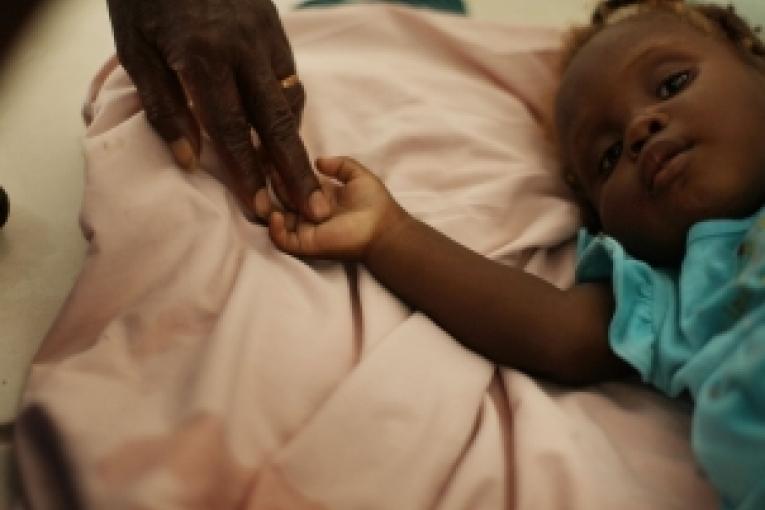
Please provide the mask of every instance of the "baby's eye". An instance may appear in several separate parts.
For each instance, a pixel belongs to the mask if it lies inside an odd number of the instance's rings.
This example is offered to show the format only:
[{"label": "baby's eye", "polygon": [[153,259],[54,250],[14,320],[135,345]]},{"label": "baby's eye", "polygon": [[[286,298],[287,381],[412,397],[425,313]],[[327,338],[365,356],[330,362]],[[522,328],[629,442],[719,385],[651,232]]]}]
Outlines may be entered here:
[{"label": "baby's eye", "polygon": [[657,90],[657,96],[661,99],[667,99],[678,93],[687,86],[691,79],[691,73],[688,71],[683,71],[671,75],[661,82]]},{"label": "baby's eye", "polygon": [[609,146],[604,152],[599,165],[599,174],[606,175],[612,171],[617,164],[622,153],[623,143],[622,141],[618,141]]}]

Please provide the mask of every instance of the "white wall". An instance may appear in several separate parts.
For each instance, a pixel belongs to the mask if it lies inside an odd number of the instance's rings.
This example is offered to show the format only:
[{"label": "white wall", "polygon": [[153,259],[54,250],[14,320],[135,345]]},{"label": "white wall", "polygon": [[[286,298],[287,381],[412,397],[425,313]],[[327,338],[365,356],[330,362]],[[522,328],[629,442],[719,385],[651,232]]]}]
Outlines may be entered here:
[{"label": "white wall", "polygon": [[515,23],[567,25],[574,23],[581,23],[587,20],[591,11],[597,0],[466,0],[471,15],[481,18],[499,20],[510,20]]},{"label": "white wall", "polygon": [[734,0],[734,4],[739,12],[741,14],[751,23],[756,24],[765,25],[765,1],[761,0]]}]

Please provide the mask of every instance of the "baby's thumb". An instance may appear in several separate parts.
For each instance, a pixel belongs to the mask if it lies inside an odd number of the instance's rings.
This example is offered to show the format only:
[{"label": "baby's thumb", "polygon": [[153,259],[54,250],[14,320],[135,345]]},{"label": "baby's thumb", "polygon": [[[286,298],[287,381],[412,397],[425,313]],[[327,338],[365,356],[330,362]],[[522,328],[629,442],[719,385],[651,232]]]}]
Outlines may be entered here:
[{"label": "baby's thumb", "polygon": [[345,184],[354,179],[371,173],[368,169],[352,158],[342,156],[338,157],[325,157],[316,159],[316,166],[319,171],[326,176],[331,177]]}]

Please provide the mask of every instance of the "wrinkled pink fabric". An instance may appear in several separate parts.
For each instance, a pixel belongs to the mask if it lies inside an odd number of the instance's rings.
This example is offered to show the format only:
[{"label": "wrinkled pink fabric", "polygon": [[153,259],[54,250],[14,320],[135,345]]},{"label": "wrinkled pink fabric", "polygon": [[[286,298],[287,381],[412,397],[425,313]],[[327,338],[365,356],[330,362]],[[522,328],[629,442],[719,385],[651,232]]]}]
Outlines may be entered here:
[{"label": "wrinkled pink fabric", "polygon": [[[406,307],[361,266],[331,262],[307,263],[275,250],[263,227],[245,222],[228,191],[212,175],[220,175],[220,162],[206,146],[201,171],[186,173],[176,167],[167,148],[149,127],[126,73],[116,67],[96,88],[86,140],[86,182],[81,221],[91,247],[80,276],[32,365],[18,426],[17,453],[29,508],[129,510],[224,509],[667,509],[716,507],[716,499],[695,467],[688,443],[688,409],[636,384],[613,383],[576,391],[545,384],[510,369],[500,369],[465,349],[424,315]],[[460,242],[492,258],[521,266],[562,286],[571,284],[577,212],[556,171],[555,154],[541,126],[549,121],[560,32],[503,25],[391,6],[351,6],[287,14],[285,20],[308,96],[302,134],[312,155],[349,154],[376,170],[405,208]]]}]

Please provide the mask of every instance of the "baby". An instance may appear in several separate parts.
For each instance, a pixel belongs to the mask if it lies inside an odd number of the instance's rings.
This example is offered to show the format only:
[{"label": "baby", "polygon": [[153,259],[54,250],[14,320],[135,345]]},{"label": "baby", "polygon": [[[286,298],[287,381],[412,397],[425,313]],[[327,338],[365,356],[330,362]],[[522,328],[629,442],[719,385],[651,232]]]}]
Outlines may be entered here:
[{"label": "baby", "polygon": [[270,211],[268,219],[271,238],[280,249],[299,256],[362,261],[379,280],[413,307],[423,311],[463,344],[495,362],[565,383],[593,383],[636,371],[646,380],[673,397],[687,392],[695,401],[691,444],[705,472],[720,494],[725,508],[765,509],[765,207],[765,119],[765,49],[749,27],[730,10],[669,0],[603,2],[594,13],[592,26],[574,30],[556,102],[557,136],[566,177],[581,198],[589,229],[580,235],[576,286],[563,291],[532,275],[485,258],[456,243],[404,212],[373,173],[347,157],[318,159],[318,170],[332,179],[333,216],[317,225],[289,213]]}]

